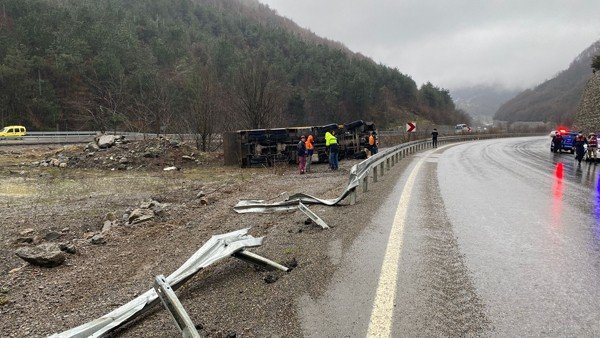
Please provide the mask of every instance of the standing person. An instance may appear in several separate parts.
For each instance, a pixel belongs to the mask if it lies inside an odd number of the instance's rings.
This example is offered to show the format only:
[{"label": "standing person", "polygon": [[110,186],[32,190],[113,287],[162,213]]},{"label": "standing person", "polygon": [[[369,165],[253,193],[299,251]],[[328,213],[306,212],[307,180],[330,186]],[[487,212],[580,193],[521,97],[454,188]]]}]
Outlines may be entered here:
[{"label": "standing person", "polygon": [[589,136],[588,141],[588,145],[587,158],[592,161],[593,159],[594,163],[597,157],[598,142],[597,137],[595,133],[590,133]]},{"label": "standing person", "polygon": [[432,138],[432,144],[433,148],[437,148],[438,138],[438,132],[436,128],[434,128],[432,134],[431,132]]},{"label": "standing person", "polygon": [[561,134],[560,131],[556,131],[554,136],[553,139],[553,150],[555,153],[560,151],[562,147],[562,143],[563,139]]},{"label": "standing person", "polygon": [[299,166],[299,171],[300,175],[305,173],[306,159],[306,149],[305,140],[306,142],[305,136],[301,136],[301,138],[297,145],[297,150]]},{"label": "standing person", "polygon": [[585,152],[585,148],[586,140],[582,133],[580,132],[575,138],[574,142],[575,152],[576,154],[575,158],[578,162],[580,164],[584,156]]},{"label": "standing person", "polygon": [[306,173],[309,173],[311,168],[312,158],[314,151],[314,139],[312,135],[309,135],[305,143],[307,154],[307,158],[306,167],[305,169]]},{"label": "standing person", "polygon": [[374,131],[370,133],[369,140],[369,149],[371,153],[371,155],[373,155],[377,154],[378,150],[378,146],[377,148],[378,142],[376,136],[376,132]]},{"label": "standing person", "polygon": [[329,147],[329,162],[331,170],[337,170],[338,168],[338,154],[339,150],[337,142],[337,138],[335,136],[335,131],[332,130],[331,132],[326,132],[325,136],[326,142],[326,146]]}]

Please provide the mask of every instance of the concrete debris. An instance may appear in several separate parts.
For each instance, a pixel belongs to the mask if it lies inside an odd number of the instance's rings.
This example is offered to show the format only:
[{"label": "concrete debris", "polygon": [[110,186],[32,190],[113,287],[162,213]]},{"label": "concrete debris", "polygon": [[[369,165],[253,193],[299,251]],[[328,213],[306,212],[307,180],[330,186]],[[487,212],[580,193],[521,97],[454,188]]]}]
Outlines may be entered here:
[{"label": "concrete debris", "polygon": [[111,229],[117,225],[116,221],[112,221],[106,220],[108,221],[105,221],[102,228],[101,233],[106,233],[110,231]]},{"label": "concrete debris", "polygon": [[195,161],[196,159],[194,157],[186,155],[182,156],[182,159],[189,161]]},{"label": "concrete debris", "polygon": [[203,191],[201,191],[197,193],[196,198],[201,198],[206,196],[205,192]]},{"label": "concrete debris", "polygon": [[166,171],[170,171],[181,170],[177,167],[175,166],[169,166],[171,167],[167,167],[162,170]]},{"label": "concrete debris", "polygon": [[34,230],[33,228],[28,228],[26,229],[25,229],[19,232],[19,235],[24,236],[31,234],[35,231]]},{"label": "concrete debris", "polygon": [[137,208],[132,211],[128,218],[128,224],[136,224],[144,222],[149,220],[155,217],[155,214],[153,210],[149,209],[141,208]]},{"label": "concrete debris", "polygon": [[71,254],[76,254],[77,251],[75,245],[71,243],[60,243],[59,245],[59,249],[64,252]]},{"label": "concrete debris", "polygon": [[102,234],[95,234],[90,240],[91,244],[100,245],[104,244],[107,242]]},{"label": "concrete debris", "polygon": [[32,247],[22,247],[16,250],[16,255],[22,259],[30,263],[30,264],[45,267],[55,267],[60,265],[64,262],[66,257],[59,247],[56,243],[45,243]]}]

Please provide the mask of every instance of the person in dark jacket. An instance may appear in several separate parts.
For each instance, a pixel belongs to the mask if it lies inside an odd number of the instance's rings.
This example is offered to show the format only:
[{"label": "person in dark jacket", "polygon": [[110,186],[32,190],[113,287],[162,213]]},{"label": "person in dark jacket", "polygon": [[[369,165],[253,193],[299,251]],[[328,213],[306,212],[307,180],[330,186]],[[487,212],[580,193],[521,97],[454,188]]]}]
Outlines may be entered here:
[{"label": "person in dark jacket", "polygon": [[562,143],[563,139],[561,133],[560,135],[560,131],[556,131],[555,135],[554,135],[552,140],[553,144],[553,152],[559,152],[562,148]]},{"label": "person in dark jacket", "polygon": [[584,137],[582,133],[579,133],[576,137],[574,141],[575,152],[576,154],[575,158],[578,162],[580,164],[585,154],[585,145],[587,142],[586,138]]},{"label": "person in dark jacket", "polygon": [[305,140],[306,142],[306,140],[305,136],[301,136],[301,138],[297,145],[297,150],[299,167],[299,171],[300,175],[305,173],[306,159],[307,154]]},{"label": "person in dark jacket", "polygon": [[432,136],[432,146],[433,148],[437,148],[438,140],[438,134],[439,134],[436,128],[434,128],[431,134]]}]

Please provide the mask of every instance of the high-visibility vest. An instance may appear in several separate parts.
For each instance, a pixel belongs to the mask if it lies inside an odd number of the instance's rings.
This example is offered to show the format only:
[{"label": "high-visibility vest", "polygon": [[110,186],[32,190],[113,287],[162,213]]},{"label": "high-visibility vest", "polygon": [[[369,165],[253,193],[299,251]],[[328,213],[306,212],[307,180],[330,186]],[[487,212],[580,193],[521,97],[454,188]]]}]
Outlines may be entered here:
[{"label": "high-visibility vest", "polygon": [[314,146],[313,141],[314,143],[313,136],[311,135],[309,135],[305,143],[306,145],[306,149],[309,150],[313,150],[314,148]]},{"label": "high-visibility vest", "polygon": [[588,141],[588,146],[593,147],[597,147],[598,145],[597,137],[591,137]]},{"label": "high-visibility vest", "polygon": [[337,138],[329,132],[326,132],[325,137],[326,142],[326,146],[329,146],[333,144],[337,144]]},{"label": "high-visibility vest", "polygon": [[372,135],[370,135],[369,138],[369,145],[373,146],[374,144],[375,146],[375,137]]}]

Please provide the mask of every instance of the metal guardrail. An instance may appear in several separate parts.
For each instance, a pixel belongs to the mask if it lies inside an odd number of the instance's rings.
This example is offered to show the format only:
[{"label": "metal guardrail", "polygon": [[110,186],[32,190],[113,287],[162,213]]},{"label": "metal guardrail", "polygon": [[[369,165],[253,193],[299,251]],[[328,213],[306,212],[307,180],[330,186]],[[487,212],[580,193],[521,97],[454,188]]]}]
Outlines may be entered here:
[{"label": "metal guardrail", "polygon": [[[256,238],[248,234],[248,228],[224,234],[213,236],[179,268],[165,279],[170,288],[177,289],[202,269],[226,257],[234,257],[267,267],[284,271],[288,271],[289,269],[265,258],[247,251],[245,249],[262,245],[263,237]],[[159,302],[159,296],[153,288],[124,305],[99,318],[72,329],[50,336],[50,338],[68,338],[101,337],[142,315]]]},{"label": "metal guardrail", "polygon": [[[432,141],[429,139],[408,142],[385,149],[365,160],[353,166],[350,171],[349,183],[339,197],[335,199],[322,199],[309,195],[301,193],[290,195],[286,200],[273,203],[267,203],[263,200],[241,200],[234,207],[234,211],[238,213],[264,213],[293,210],[299,208],[299,203],[308,204],[321,204],[331,206],[336,205],[348,197],[350,198],[349,203],[352,205],[356,203],[358,186],[362,184],[364,191],[368,191],[368,177],[373,176],[373,182],[377,182],[379,176],[384,176],[386,170],[388,170],[403,158],[413,153],[432,147]],[[531,136],[531,134],[479,134],[477,135],[466,135],[443,137],[438,138],[438,145],[447,143],[474,140],[495,138],[510,137]]]}]

